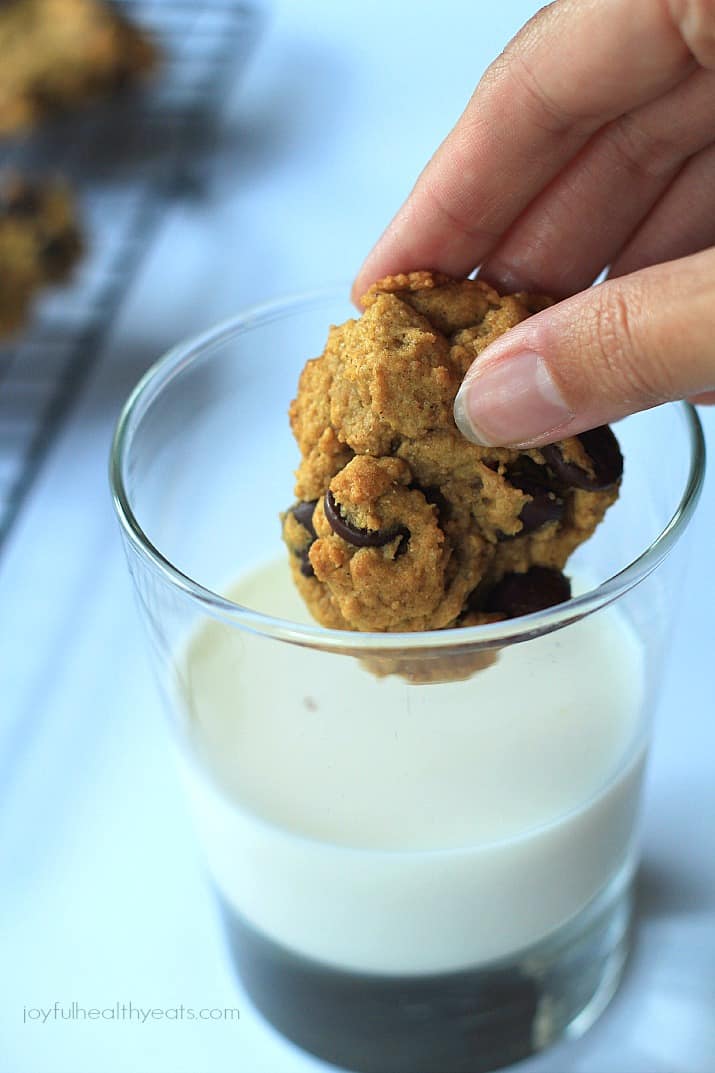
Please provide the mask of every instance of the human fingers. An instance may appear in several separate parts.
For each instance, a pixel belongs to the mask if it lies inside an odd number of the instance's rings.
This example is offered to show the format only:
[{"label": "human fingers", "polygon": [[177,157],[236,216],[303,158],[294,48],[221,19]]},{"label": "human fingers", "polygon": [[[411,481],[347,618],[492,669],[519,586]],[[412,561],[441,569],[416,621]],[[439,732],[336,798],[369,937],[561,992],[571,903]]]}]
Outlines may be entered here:
[{"label": "human fingers", "polygon": [[715,248],[679,260],[657,265],[586,290],[522,322],[484,350],[468,372],[455,402],[455,419],[462,432],[474,442],[491,445],[537,446],[592,428],[666,401],[715,392]]},{"label": "human fingers", "polygon": [[[680,24],[666,4],[649,0],[558,0],[532,18],[485,73],[458,123],[424,170],[410,196],[363,265],[352,292],[358,298],[376,278],[390,273],[428,267],[463,276],[476,266],[529,203],[603,124],[665,92],[694,68],[693,45],[686,44]],[[680,0],[679,8],[690,7],[688,0]],[[690,33],[699,40],[697,28]]]},{"label": "human fingers", "polygon": [[[574,159],[530,205],[481,266],[480,276],[505,291],[538,290],[560,297],[582,290],[608,265],[617,258],[635,230],[641,225],[690,157],[715,143],[715,72],[699,68],[666,94],[616,119],[598,132]],[[697,247],[670,250],[668,240],[660,242],[663,261],[708,246],[710,238]],[[667,238],[675,239],[676,227],[662,210],[657,219]],[[694,211],[695,228],[714,219],[712,198],[707,220]],[[676,226],[693,230],[681,213]],[[710,156],[704,158],[708,167],[712,162]]]},{"label": "human fingers", "polygon": [[715,244],[715,144],[689,160],[611,265],[609,277],[614,278],[663,261],[682,257]]}]

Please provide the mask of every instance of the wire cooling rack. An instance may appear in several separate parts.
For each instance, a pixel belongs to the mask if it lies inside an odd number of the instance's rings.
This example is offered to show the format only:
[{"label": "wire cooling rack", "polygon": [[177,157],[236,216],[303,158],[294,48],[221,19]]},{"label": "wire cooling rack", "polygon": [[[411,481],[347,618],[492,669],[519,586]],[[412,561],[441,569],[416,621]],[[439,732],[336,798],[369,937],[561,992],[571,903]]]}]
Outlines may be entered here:
[{"label": "wire cooling rack", "polygon": [[88,250],[69,285],[46,292],[35,303],[30,321],[15,339],[0,342],[0,551],[64,418],[98,356],[104,338],[153,235],[167,199],[201,192],[224,89],[241,69],[255,42],[259,19],[255,5],[237,0],[115,0],[116,6],[151,34],[161,50],[161,67],[147,86],[118,99],[58,118],[24,138],[0,143],[0,169],[39,175],[65,176],[76,191]]}]

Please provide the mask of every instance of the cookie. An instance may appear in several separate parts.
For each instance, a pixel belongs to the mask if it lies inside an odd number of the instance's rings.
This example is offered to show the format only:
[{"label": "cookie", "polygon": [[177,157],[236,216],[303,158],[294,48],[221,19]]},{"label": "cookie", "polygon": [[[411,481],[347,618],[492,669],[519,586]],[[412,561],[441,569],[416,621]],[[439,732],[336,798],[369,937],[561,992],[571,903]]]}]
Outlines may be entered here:
[{"label": "cookie", "polygon": [[65,281],[81,254],[82,242],[70,192],[59,182],[34,183],[18,177],[6,180],[0,191],[0,336],[8,335],[20,327],[27,315],[33,295],[44,285]]},{"label": "cookie", "polygon": [[97,0],[6,0],[0,7],[0,135],[9,134],[35,124],[46,116],[116,91],[154,67],[157,57],[155,46],[111,5]]},{"label": "cookie", "polygon": [[486,284],[422,271],[381,280],[366,293],[363,316],[332,328],[323,354],[305,365],[289,417],[301,454],[295,489],[298,502],[281,517],[294,579],[313,616],[326,627],[362,631],[391,632],[435,630],[497,621],[533,612],[569,599],[571,586],[562,571],[571,552],[591,535],[618,494],[623,462],[614,434],[606,427],[538,449],[521,450],[473,445],[460,434],[453,420],[453,402],[460,383],[475,357],[500,334],[550,303],[546,298],[523,294],[501,296]]}]

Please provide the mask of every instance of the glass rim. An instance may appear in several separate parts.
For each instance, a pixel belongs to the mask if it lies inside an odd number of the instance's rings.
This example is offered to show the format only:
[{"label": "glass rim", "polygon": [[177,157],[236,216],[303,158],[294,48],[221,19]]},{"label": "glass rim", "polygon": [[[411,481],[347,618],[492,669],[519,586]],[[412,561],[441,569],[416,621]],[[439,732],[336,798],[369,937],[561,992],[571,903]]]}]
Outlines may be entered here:
[{"label": "glass rim", "polygon": [[597,586],[561,604],[517,618],[482,625],[413,632],[363,632],[331,629],[315,624],[304,624],[264,614],[222,596],[183,572],[149,540],[133,510],[124,477],[126,461],[137,425],[164,388],[202,355],[253,328],[338,299],[347,299],[347,285],[335,285],[255,305],[172,347],[147,370],[128,397],[118,419],[110,452],[109,477],[113,502],[123,534],[140,559],[175,589],[192,598],[209,617],[271,638],[308,647],[347,653],[378,651],[384,655],[411,650],[436,653],[449,649],[487,650],[523,641],[568,625],[614,601],[647,577],[668,555],[690,522],[703,486],[705,466],[705,443],[701,423],[693,406],[686,402],[665,403],[681,412],[688,438],[689,464],[687,478],[674,513],[652,542],[633,560]]}]

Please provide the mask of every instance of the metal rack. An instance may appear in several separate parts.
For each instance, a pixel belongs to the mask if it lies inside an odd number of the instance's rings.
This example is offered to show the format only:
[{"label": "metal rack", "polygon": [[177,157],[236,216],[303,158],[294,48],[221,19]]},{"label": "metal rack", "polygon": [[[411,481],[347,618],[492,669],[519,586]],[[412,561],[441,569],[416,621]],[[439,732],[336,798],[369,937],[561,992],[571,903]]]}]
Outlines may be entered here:
[{"label": "metal rack", "polygon": [[161,51],[161,68],[150,84],[115,101],[102,103],[56,119],[24,139],[0,144],[0,170],[18,170],[32,175],[62,174],[77,191],[88,250],[71,283],[38,296],[29,322],[17,338],[0,343],[0,550],[62,422],[98,356],[106,334],[151,240],[167,199],[201,192],[226,81],[241,69],[254,44],[258,25],[258,9],[239,0],[114,0],[118,7],[153,36]]}]

